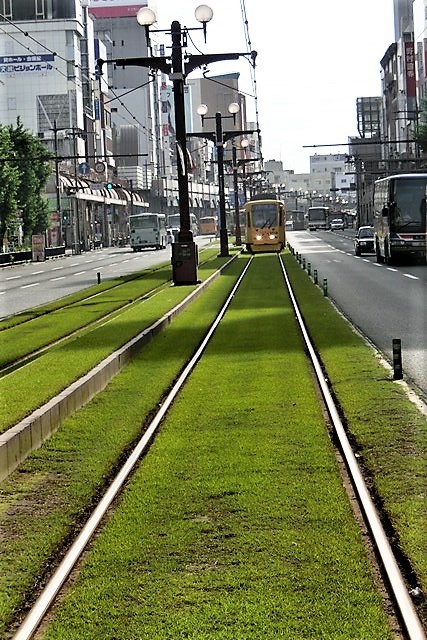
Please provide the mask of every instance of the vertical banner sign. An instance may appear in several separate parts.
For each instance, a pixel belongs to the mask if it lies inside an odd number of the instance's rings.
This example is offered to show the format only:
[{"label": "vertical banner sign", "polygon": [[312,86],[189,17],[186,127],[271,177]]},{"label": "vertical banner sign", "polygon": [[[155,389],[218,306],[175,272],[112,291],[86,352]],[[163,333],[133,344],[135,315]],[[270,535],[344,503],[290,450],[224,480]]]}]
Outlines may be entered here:
[{"label": "vertical banner sign", "polygon": [[32,262],[45,261],[45,237],[42,233],[37,235],[32,235]]},{"label": "vertical banner sign", "polygon": [[406,87],[407,97],[416,97],[416,82],[415,65],[414,42],[405,42],[405,65]]}]

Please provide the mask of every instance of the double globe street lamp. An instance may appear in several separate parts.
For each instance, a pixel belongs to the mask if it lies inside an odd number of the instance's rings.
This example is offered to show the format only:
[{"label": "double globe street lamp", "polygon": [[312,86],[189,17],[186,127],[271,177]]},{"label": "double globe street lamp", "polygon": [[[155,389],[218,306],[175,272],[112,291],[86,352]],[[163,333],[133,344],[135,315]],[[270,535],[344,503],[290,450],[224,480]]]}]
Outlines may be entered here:
[{"label": "double globe street lamp", "polygon": [[[188,56],[183,60],[182,47],[183,33],[179,21],[173,21],[169,30],[153,30],[157,32],[170,32],[172,40],[171,56],[155,56],[131,58],[120,58],[107,61],[123,67],[131,65],[144,67],[163,72],[172,80],[173,86],[175,117],[175,131],[178,168],[178,184],[180,219],[180,231],[178,235],[178,241],[172,244],[172,264],[173,280],[176,285],[197,283],[197,269],[198,261],[197,248],[194,242],[190,222],[188,176],[188,164],[186,140],[185,108],[184,99],[184,86],[186,77],[195,69],[216,61],[229,60],[235,60],[242,56],[250,56],[254,65],[257,52],[241,53],[201,54]],[[153,10],[148,7],[143,7],[138,11],[137,18],[138,23],[144,27],[148,49],[150,28],[156,21],[156,16]],[[196,20],[201,23],[203,27],[189,28],[184,26],[184,34],[192,30],[202,29],[206,40],[206,26],[213,16],[212,9],[206,5],[199,5],[195,11]],[[105,61],[99,58],[97,62],[99,74],[102,74],[102,67]]]}]

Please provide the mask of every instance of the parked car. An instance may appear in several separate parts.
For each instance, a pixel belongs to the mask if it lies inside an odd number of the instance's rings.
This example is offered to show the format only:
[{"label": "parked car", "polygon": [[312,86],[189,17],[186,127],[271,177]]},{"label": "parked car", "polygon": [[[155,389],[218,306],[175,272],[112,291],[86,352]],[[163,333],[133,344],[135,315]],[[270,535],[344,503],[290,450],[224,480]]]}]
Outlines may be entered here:
[{"label": "parked car", "polygon": [[363,253],[375,253],[374,240],[374,234],[372,226],[361,226],[358,230],[354,240],[355,255],[359,256]]},{"label": "parked car", "polygon": [[343,220],[339,218],[334,218],[336,219],[332,219],[330,225],[331,230],[336,230],[338,229],[343,230],[345,229],[345,225]]}]

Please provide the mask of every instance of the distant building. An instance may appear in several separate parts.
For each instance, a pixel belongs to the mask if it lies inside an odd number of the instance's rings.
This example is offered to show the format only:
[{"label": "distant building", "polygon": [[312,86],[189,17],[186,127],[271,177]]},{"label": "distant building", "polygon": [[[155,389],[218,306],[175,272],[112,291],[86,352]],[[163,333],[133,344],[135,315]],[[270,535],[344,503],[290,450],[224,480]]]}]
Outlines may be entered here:
[{"label": "distant building", "polygon": [[342,173],[344,170],[346,159],[346,154],[334,154],[320,155],[316,154],[310,157],[310,173]]}]

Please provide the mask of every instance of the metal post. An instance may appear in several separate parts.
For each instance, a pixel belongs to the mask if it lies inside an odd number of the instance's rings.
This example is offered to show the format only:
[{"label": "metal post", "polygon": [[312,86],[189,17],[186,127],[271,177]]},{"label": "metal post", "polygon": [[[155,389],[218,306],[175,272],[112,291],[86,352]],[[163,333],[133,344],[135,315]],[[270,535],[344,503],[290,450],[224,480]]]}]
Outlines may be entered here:
[{"label": "metal post", "polygon": [[323,280],[323,293],[325,297],[328,295],[328,285],[327,280],[325,277]]},{"label": "metal post", "polygon": [[78,195],[78,191],[79,185],[78,181],[77,158],[77,129],[74,127],[72,127],[73,142],[74,160],[73,162],[74,166],[75,188],[74,203],[74,223],[73,227],[74,231],[74,236],[75,254],[81,254],[80,235],[79,212]]},{"label": "metal post", "polygon": [[177,21],[173,21],[171,25],[172,47],[171,59],[175,115],[175,124],[178,170],[178,190],[179,196],[180,230],[178,236],[178,242],[172,245],[173,284],[197,284],[197,254],[190,223],[188,179],[188,167],[186,135],[184,91],[184,80],[181,38],[181,24]]},{"label": "metal post", "polygon": [[63,231],[61,203],[60,178],[59,170],[58,151],[58,140],[57,136],[58,132],[56,119],[55,118],[53,127],[54,137],[54,146],[55,166],[56,200],[56,208],[59,220],[60,240],[61,244],[65,244],[65,240],[63,236]]},{"label": "metal post", "polygon": [[226,223],[225,198],[224,175],[224,151],[222,125],[222,116],[220,112],[217,112],[215,116],[216,124],[216,145],[217,151],[218,173],[219,200],[220,218],[220,256],[225,257],[229,256],[228,245],[228,237]]},{"label": "metal post", "polygon": [[242,242],[241,235],[240,221],[239,208],[238,178],[237,151],[235,144],[233,144],[232,151],[233,178],[235,215],[236,238],[235,242],[236,246],[241,246]]},{"label": "metal post", "polygon": [[133,180],[131,179],[129,179],[129,183],[130,201],[130,215],[133,215],[134,213],[134,205],[133,186]]},{"label": "metal post", "polygon": [[402,362],[401,349],[401,339],[392,339],[393,360],[394,376],[393,375],[394,380],[399,380],[403,378]]}]

